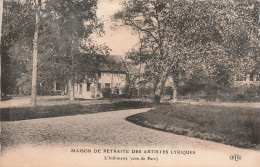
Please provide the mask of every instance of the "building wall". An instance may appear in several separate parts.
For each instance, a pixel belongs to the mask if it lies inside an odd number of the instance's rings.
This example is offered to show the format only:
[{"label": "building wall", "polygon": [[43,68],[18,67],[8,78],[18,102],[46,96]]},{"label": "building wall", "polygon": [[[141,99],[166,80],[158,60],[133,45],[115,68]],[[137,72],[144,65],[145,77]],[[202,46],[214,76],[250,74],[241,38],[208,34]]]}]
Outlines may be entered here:
[{"label": "building wall", "polygon": [[100,78],[98,82],[99,83],[101,84],[101,88],[107,87],[106,86],[106,84],[110,84],[110,88],[116,87],[121,88],[125,87],[126,85],[126,73],[117,73],[105,72],[101,72],[101,74]]},{"label": "building wall", "polygon": [[250,87],[251,86],[260,86],[260,74],[237,74],[239,75],[235,75],[234,78],[234,85],[235,87],[246,86]]},{"label": "building wall", "polygon": [[126,73],[113,73],[112,75],[112,72],[101,72],[100,78],[98,81],[98,83],[86,83],[78,84],[74,86],[74,94],[75,98],[79,98],[88,99],[102,97],[101,90],[103,88],[108,87],[111,89],[115,87],[119,88],[119,93],[121,93],[120,88],[124,88],[126,85]]}]

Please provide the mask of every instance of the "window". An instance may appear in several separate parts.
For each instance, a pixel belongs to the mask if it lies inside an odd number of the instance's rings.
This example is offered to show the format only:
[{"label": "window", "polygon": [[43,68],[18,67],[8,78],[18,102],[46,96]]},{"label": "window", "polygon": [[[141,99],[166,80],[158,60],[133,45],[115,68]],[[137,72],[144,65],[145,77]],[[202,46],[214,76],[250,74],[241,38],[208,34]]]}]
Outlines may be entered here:
[{"label": "window", "polygon": [[61,83],[56,83],[56,90],[59,90],[57,91],[61,90]]},{"label": "window", "polygon": [[105,83],[105,88],[110,88],[110,83]]},{"label": "window", "polygon": [[90,91],[90,83],[87,83],[87,91]]},{"label": "window", "polygon": [[101,72],[98,72],[98,76],[100,79],[101,75]]},{"label": "window", "polygon": [[251,72],[250,77],[250,81],[253,81],[253,78],[254,76]]},{"label": "window", "polygon": [[98,83],[97,88],[99,92],[101,89],[101,83]]},{"label": "window", "polygon": [[82,84],[80,84],[79,87],[79,92],[81,96],[82,94]]},{"label": "window", "polygon": [[260,74],[257,74],[256,77],[256,81],[260,81]]}]

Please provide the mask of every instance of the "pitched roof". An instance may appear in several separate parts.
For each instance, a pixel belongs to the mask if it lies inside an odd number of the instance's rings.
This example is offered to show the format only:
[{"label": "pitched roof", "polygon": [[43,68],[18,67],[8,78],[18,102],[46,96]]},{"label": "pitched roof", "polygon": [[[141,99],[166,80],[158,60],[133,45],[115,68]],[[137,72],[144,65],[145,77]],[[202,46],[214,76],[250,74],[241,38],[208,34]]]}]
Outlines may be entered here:
[{"label": "pitched roof", "polygon": [[127,69],[124,61],[122,57],[117,55],[109,55],[109,56],[104,58],[104,60],[101,65],[101,69],[99,70],[103,71],[118,72],[127,72]]}]

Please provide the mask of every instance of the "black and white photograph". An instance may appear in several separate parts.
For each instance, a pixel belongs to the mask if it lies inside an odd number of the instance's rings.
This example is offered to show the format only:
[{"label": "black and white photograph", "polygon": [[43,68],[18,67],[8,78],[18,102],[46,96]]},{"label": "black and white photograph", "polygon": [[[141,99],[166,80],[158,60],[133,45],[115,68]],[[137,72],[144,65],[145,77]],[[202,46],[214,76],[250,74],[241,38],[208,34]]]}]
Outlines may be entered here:
[{"label": "black and white photograph", "polygon": [[255,0],[0,0],[0,151],[0,167],[125,167],[129,166],[140,167],[177,167],[181,166],[220,167],[224,166],[245,167],[259,167],[260,163],[260,0]]}]

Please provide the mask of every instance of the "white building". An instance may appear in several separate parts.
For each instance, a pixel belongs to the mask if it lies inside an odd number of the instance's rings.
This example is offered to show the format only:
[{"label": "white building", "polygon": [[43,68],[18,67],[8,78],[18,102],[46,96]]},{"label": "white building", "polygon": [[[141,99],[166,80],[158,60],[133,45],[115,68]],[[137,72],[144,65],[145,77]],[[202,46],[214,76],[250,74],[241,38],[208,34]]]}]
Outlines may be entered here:
[{"label": "white building", "polygon": [[109,88],[113,91],[116,90],[120,91],[118,92],[120,95],[122,89],[126,86],[127,78],[127,69],[124,62],[122,57],[118,56],[110,55],[110,56],[106,58],[105,62],[102,65],[102,67],[98,74],[98,81],[95,83],[84,83],[75,85],[74,90],[74,94],[75,98],[80,98],[87,99],[103,97],[102,96],[101,90],[104,88]]},{"label": "white building", "polygon": [[252,74],[237,74],[234,78],[234,85],[235,87],[239,87],[243,86],[245,87],[256,86],[260,86],[260,74],[256,74],[250,73]]}]

